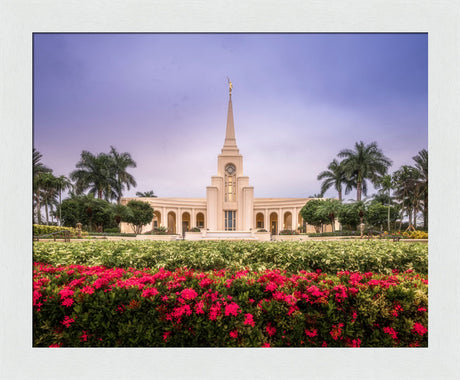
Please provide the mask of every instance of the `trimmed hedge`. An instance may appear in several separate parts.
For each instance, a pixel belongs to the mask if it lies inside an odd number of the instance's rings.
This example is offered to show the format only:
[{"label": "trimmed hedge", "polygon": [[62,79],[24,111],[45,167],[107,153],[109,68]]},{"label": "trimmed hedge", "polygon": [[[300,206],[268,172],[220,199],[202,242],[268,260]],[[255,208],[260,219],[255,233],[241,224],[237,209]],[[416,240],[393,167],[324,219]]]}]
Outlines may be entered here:
[{"label": "trimmed hedge", "polygon": [[335,275],[302,271],[292,275],[276,270],[267,270],[262,272],[221,270],[205,272],[181,269],[172,272],[164,270],[146,270],[77,266],[56,267],[34,263],[34,283],[33,346],[39,347],[269,347],[428,347],[427,321],[428,283],[426,277],[411,272],[389,275],[342,272]]},{"label": "trimmed hedge", "polygon": [[242,269],[247,268],[251,270],[280,269],[293,273],[301,270],[312,271],[320,270],[333,274],[344,270],[390,274],[394,268],[403,271],[412,269],[419,273],[428,274],[428,245],[421,243],[396,243],[386,240],[364,241],[322,241],[288,242],[208,241],[91,241],[68,244],[49,242],[37,242],[33,243],[34,253],[34,261],[56,265],[80,264],[85,265],[103,265],[108,267],[163,268],[170,270],[184,266],[201,270],[226,269]]},{"label": "trimmed hedge", "polygon": [[[36,236],[40,236],[49,234],[65,230],[70,232],[71,235],[77,236],[77,229],[72,227],[62,227],[58,226],[42,225],[33,224],[33,235]],[[85,231],[81,231],[81,235],[87,235],[89,234]]]}]

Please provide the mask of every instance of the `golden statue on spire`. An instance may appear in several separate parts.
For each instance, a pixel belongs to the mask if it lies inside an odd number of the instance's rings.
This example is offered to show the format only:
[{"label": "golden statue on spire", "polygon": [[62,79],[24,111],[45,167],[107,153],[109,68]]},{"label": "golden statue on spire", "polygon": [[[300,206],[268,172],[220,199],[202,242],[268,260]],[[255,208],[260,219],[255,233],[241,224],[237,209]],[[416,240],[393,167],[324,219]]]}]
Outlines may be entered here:
[{"label": "golden statue on spire", "polygon": [[229,93],[231,96],[233,85],[228,76],[227,75],[227,79],[229,84]]}]

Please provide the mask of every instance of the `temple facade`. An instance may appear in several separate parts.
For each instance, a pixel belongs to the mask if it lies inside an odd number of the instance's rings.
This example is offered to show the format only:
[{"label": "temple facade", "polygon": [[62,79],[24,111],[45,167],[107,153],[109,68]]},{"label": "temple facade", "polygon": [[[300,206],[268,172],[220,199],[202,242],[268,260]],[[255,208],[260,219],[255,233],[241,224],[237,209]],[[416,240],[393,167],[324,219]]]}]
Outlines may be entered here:
[{"label": "temple facade", "polygon": [[[243,157],[240,153],[236,143],[231,90],[230,86],[225,140],[221,152],[217,158],[217,174],[211,177],[211,183],[206,188],[206,198],[122,198],[122,205],[132,200],[139,200],[150,203],[154,210],[154,218],[151,224],[144,226],[143,232],[150,231],[161,226],[167,228],[170,234],[176,234],[185,236],[187,231],[199,227],[203,237],[210,236],[223,237],[234,236],[235,238],[252,235],[257,231],[261,231],[275,235],[284,230],[296,230],[303,227],[309,232],[315,232],[314,227],[305,224],[299,213],[302,208],[311,198],[254,198],[254,187],[250,185],[249,177],[244,175],[243,168]],[[131,228],[123,222],[121,228],[122,232],[132,232]],[[327,230],[332,229],[329,224]]]}]

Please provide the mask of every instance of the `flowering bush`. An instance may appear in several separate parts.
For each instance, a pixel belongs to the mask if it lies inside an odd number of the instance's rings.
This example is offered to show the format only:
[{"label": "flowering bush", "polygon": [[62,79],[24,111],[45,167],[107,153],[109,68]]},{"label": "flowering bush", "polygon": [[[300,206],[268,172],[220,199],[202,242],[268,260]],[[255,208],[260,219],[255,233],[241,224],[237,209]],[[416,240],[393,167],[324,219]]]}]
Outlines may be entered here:
[{"label": "flowering bush", "polygon": [[[39,236],[61,231],[65,230],[70,232],[71,235],[76,236],[77,236],[77,230],[76,228],[68,227],[64,227],[48,225],[40,225],[34,224],[33,227],[33,235],[35,236]],[[81,235],[87,235],[89,234],[85,231],[81,231]]]},{"label": "flowering bush", "polygon": [[423,231],[415,230],[417,231],[406,231],[402,233],[403,236],[412,239],[428,239],[428,233]]},{"label": "flowering bush", "polygon": [[397,244],[384,240],[365,241],[324,241],[290,242],[206,241],[189,241],[173,242],[151,241],[91,241],[74,244],[66,244],[50,242],[35,242],[33,246],[34,250],[34,261],[56,265],[72,264],[95,265],[103,265],[108,267],[163,268],[170,270],[184,266],[202,270],[225,269],[239,270],[247,267],[251,270],[280,269],[293,273],[303,270],[310,271],[320,270],[332,274],[344,270],[392,274],[392,268],[401,271],[412,269],[419,273],[428,273],[428,246],[423,243]]},{"label": "flowering bush", "polygon": [[34,346],[47,347],[408,347],[427,346],[428,337],[427,322],[427,293],[428,285],[426,277],[410,270],[400,273],[396,270],[390,275],[342,271],[334,275],[302,271],[289,275],[281,270],[265,270],[256,272],[248,270],[227,270],[199,271],[183,268],[170,271],[163,269],[108,268],[101,266],[72,265],[56,267],[35,262],[33,277],[34,281],[33,302],[34,311],[33,322]]}]

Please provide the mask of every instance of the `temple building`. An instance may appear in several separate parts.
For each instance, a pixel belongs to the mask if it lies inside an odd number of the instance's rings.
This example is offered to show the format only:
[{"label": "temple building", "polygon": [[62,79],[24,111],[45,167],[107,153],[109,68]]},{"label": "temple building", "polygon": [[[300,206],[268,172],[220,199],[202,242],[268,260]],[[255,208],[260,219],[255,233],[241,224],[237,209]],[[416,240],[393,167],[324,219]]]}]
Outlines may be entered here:
[{"label": "temple building", "polygon": [[[278,235],[281,230],[297,230],[303,226],[307,232],[315,232],[314,227],[305,224],[299,213],[302,208],[311,198],[254,198],[254,187],[250,185],[249,177],[244,175],[243,168],[243,157],[240,153],[236,142],[232,102],[232,86],[230,81],[230,88],[225,139],[221,152],[217,158],[217,174],[211,177],[211,184],[206,187],[206,198],[122,198],[122,205],[134,199],[147,202],[154,208],[154,218],[151,224],[144,226],[143,232],[150,231],[161,226],[167,227],[169,233],[181,235],[186,239],[211,238],[259,238],[259,240],[267,240],[263,235]],[[123,222],[121,228],[122,232],[132,232],[130,227]],[[187,232],[196,227],[200,229],[200,234]],[[332,227],[328,225],[328,232]]]}]

